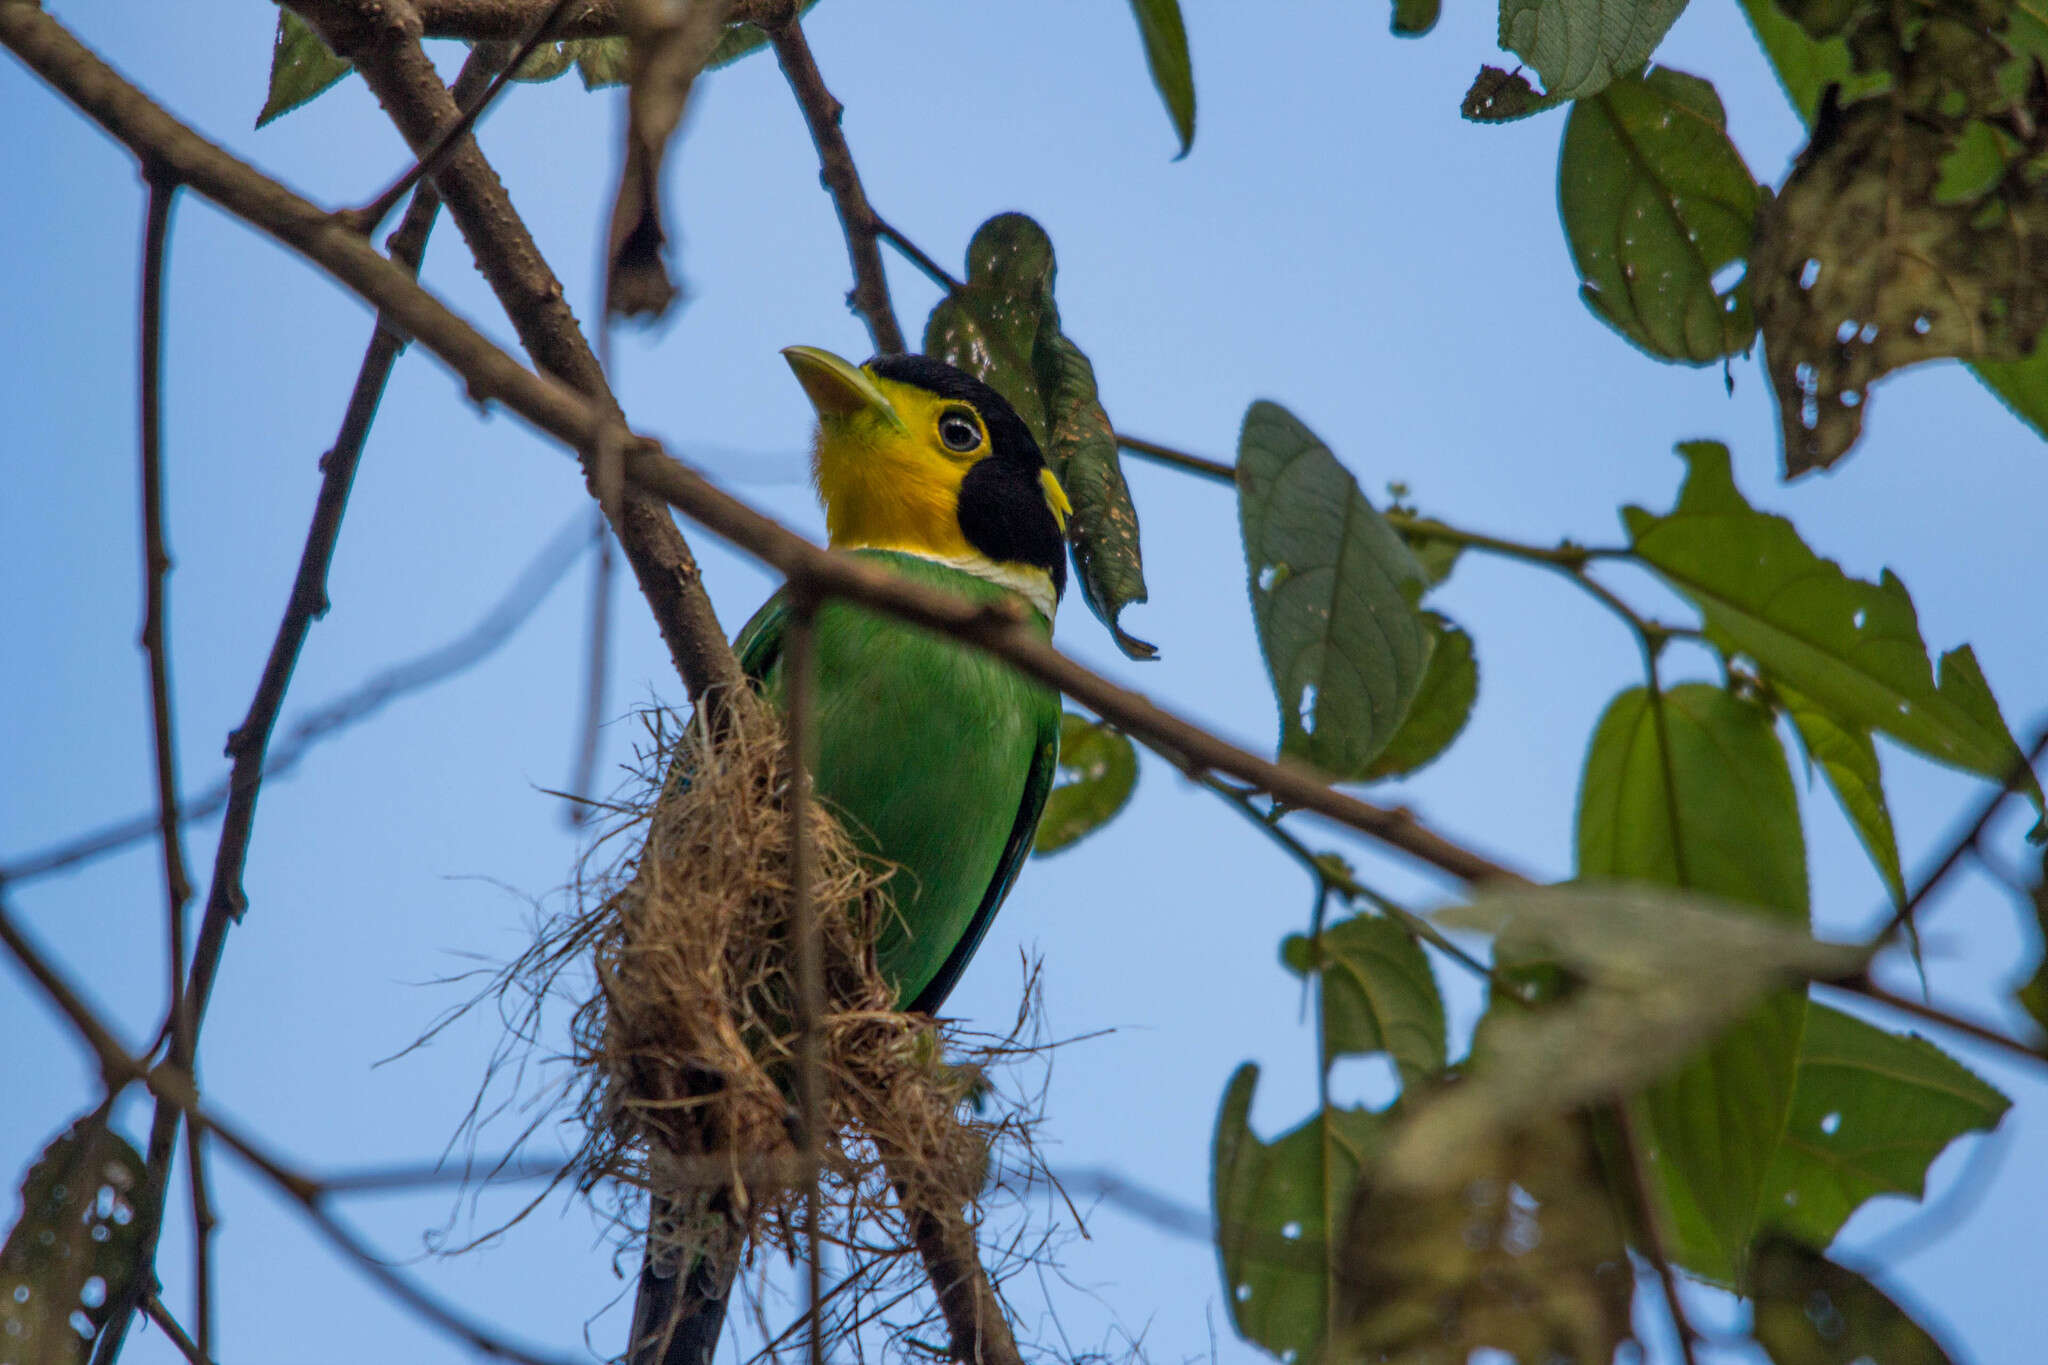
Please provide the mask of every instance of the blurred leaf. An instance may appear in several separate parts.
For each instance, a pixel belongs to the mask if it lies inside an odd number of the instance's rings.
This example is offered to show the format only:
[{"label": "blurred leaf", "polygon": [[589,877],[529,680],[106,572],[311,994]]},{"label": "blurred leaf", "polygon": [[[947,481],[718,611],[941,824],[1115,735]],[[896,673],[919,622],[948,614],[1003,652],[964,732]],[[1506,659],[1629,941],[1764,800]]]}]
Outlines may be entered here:
[{"label": "blurred leaf", "polygon": [[925,330],[924,351],[981,378],[1012,404],[1044,449],[1051,446],[1034,357],[1043,312],[1052,295],[1055,264],[1051,242],[1037,222],[1018,212],[991,217],[978,228],[968,247],[966,280],[933,308]]},{"label": "blurred leaf", "polygon": [[1883,788],[1880,761],[1868,728],[1851,729],[1791,689],[1779,684],[1775,688],[1810,758],[1816,762],[1884,882],[1895,906],[1904,906],[1907,896],[1894,827]]},{"label": "blurred leaf", "polygon": [[[1872,728],[1938,760],[2001,782],[2025,768],[2023,759],[1968,646],[1942,656],[1938,686],[1932,676],[1913,605],[1903,584],[1887,570],[1876,585],[1852,578],[1808,549],[1789,520],[1752,509],[1735,487],[1725,446],[1696,441],[1678,447],[1690,471],[1675,509],[1662,517],[1632,506],[1622,512],[1636,554],[1699,607],[1716,647],[1752,658],[1768,678],[1794,689],[1845,727]],[[2041,788],[2029,770],[2018,787],[2040,808]]]},{"label": "blurred leaf", "polygon": [[1426,955],[1407,928],[1389,917],[1361,913],[1326,926],[1318,938],[1291,934],[1282,943],[1282,963],[1298,976],[1321,972],[1322,1064],[1326,1070],[1337,1057],[1387,1052],[1394,1060],[1406,1090],[1442,1072],[1447,1062],[1444,1006]]},{"label": "blurred leaf", "polygon": [[[749,23],[734,23],[729,25],[707,64],[706,69],[714,69],[726,66],[766,46],[769,41],[765,30]],[[816,6],[819,0],[801,0],[797,13],[800,19]]]},{"label": "blurred leaf", "polygon": [[1753,1263],[1754,1337],[1775,1365],[1951,1365],[1951,1358],[1934,1338],[1864,1276],[1831,1261],[1790,1238],[1774,1238],[1760,1247]]},{"label": "blurred leaf", "polygon": [[1637,75],[1685,6],[1685,0],[1500,0],[1499,45],[1518,54],[1538,71],[1550,97],[1580,99],[1598,93],[1615,77]]},{"label": "blurred leaf", "polygon": [[1753,1013],[1763,996],[1811,977],[1832,979],[1858,970],[1868,954],[1856,947],[1818,943],[1796,928],[1758,916],[1753,909],[1703,895],[1640,885],[1573,884],[1486,893],[1432,916],[1443,928],[1494,933],[1497,960],[1550,962],[1567,983],[1556,1002],[1530,1009],[1502,997],[1482,1022],[1465,1076],[1408,1121],[1390,1143],[1386,1163],[1404,1181],[1426,1182],[1438,1162],[1450,1167],[1531,1119],[1630,1095],[1671,1070],[1742,1017]]},{"label": "blurred leaf", "polygon": [[512,73],[512,80],[529,83],[542,83],[553,80],[565,73],[575,61],[575,54],[571,49],[575,44],[571,41],[541,42]]},{"label": "blurred leaf", "polygon": [[1495,123],[1513,121],[1548,109],[1565,102],[1563,98],[1539,94],[1519,71],[1512,73],[1489,65],[1482,67],[1461,102],[1460,113],[1470,121]]},{"label": "blurred leaf", "polygon": [[[1610,706],[1595,731],[1581,789],[1577,840],[1579,876],[1691,888],[1727,898],[1777,922],[1803,926],[1809,913],[1806,860],[1797,800],[1786,758],[1768,711],[1711,685],[1687,684],[1655,697],[1639,687],[1626,690]],[[1758,1216],[1767,1169],[1783,1132],[1794,1086],[1806,1005],[1804,989],[1777,992],[1751,1010],[1742,1022],[1635,1100],[1645,1157],[1663,1204],[1670,1258],[1701,1276],[1726,1284],[1737,1280]]]},{"label": "blurred leaf", "polygon": [[580,40],[563,45],[572,55],[585,89],[593,90],[626,84],[629,74],[629,44],[624,35]]},{"label": "blurred leaf", "polygon": [[2044,855],[2041,874],[2030,891],[2031,907],[2034,915],[2035,941],[2040,946],[2037,950],[2037,963],[2032,976],[2015,991],[2015,1000],[2032,1018],[2043,1035],[2036,1045],[2037,1050],[2048,1056],[2048,855]]},{"label": "blurred leaf", "polygon": [[[22,1213],[0,1252],[0,1354],[9,1361],[28,1361],[48,1365],[83,1365],[104,1322],[106,1308],[124,1294],[136,1263],[138,1229],[129,1197],[144,1179],[144,1162],[128,1142],[108,1129],[103,1109],[77,1121],[46,1148],[21,1185]],[[92,1330],[83,1334],[75,1324],[83,1322]],[[91,1295],[87,1285],[100,1281]]]},{"label": "blurred leaf", "polygon": [[1352,477],[1308,429],[1281,406],[1260,400],[1246,412],[1237,466],[1240,516],[1255,622],[1281,712],[1281,754],[1305,760],[1339,781],[1360,777],[1398,731],[1419,689],[1428,659],[1431,638],[1414,604],[1425,583],[1413,554],[1366,500]]},{"label": "blurred leaf", "polygon": [[1724,109],[1711,84],[1696,77],[1657,66],[1645,77],[1623,76],[1596,96],[1575,102],[1566,126],[1559,165],[1559,209],[1589,309],[1652,356],[1704,365],[1747,349],[1756,330],[1746,277],[1725,290],[1716,290],[1716,273],[1747,255],[1762,192],[1726,132]]},{"label": "blurred leaf", "polygon": [[1441,0],[1393,0],[1390,28],[1393,34],[1400,37],[1419,37],[1431,31],[1439,19]]},{"label": "blurred leaf", "polygon": [[1842,1012],[1810,1003],[1794,1092],[1784,1135],[1771,1164],[1763,1204],[1765,1220],[1811,1245],[1825,1247],[1857,1207],[1876,1194],[1923,1196],[1927,1168],[1957,1137],[1994,1127],[2011,1104],[2006,1098],[1930,1042],[1920,1037],[1895,1035]]},{"label": "blurred leaf", "polygon": [[[1470,635],[1437,612],[1426,611],[1421,614],[1434,640],[1417,696],[1401,726],[1361,776],[1368,781],[1408,775],[1428,765],[1449,748],[1469,721],[1478,690],[1479,672]],[[1431,565],[1423,559],[1425,573]]]},{"label": "blurred leaf", "polygon": [[330,88],[352,69],[351,63],[332,54],[323,41],[293,10],[280,8],[268,92],[255,126],[260,128],[289,111],[308,102]]},{"label": "blurred leaf", "polygon": [[1269,1144],[1249,1129],[1248,1114],[1260,1070],[1248,1062],[1233,1075],[1223,1098],[1213,1139],[1212,1198],[1225,1295],[1237,1332],[1284,1361],[1313,1360],[1329,1322],[1333,1248],[1360,1169],[1378,1148],[1386,1120],[1368,1110],[1340,1108],[1322,1112]]},{"label": "blurred leaf", "polygon": [[1191,147],[1194,130],[1196,102],[1188,43],[1179,0],[1131,0],[1131,9],[1139,27],[1151,76],[1173,123],[1180,145],[1180,156],[1185,156]]},{"label": "blurred leaf", "polygon": [[1059,759],[1060,781],[1049,794],[1035,835],[1034,852],[1042,856],[1065,849],[1110,821],[1130,799],[1137,777],[1137,756],[1130,738],[1107,725],[1069,712],[1062,715]]},{"label": "blurred leaf", "polygon": [[1067,531],[1083,598],[1129,658],[1155,658],[1157,648],[1125,632],[1118,621],[1123,607],[1149,599],[1144,579],[1136,511],[1121,469],[1120,447],[1099,399],[1092,362],[1059,330],[1057,309],[1048,298],[1033,358],[1047,415],[1049,443],[1045,452],[1074,508]]},{"label": "blurred leaf", "polygon": [[1422,1183],[1401,1183],[1370,1167],[1362,1174],[1342,1235],[1338,1288],[1340,1350],[1325,1358],[1344,1361],[1442,1362],[1484,1358],[1540,1365],[1605,1365],[1631,1336],[1632,1273],[1617,1215],[1584,1122],[1552,1115],[1500,1133],[1459,1162],[1439,1164]]},{"label": "blurred leaf", "polygon": [[1424,528],[1433,523],[1426,519],[1419,519],[1398,525],[1399,533],[1421,568],[1428,588],[1434,589],[1449,578],[1465,548],[1458,542],[1427,534]]}]

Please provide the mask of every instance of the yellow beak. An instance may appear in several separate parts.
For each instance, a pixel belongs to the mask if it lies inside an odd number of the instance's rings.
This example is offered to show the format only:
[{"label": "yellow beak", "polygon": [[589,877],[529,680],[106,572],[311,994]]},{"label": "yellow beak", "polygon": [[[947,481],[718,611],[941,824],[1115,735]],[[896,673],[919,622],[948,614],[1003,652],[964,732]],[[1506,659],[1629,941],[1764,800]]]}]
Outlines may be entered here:
[{"label": "yellow beak", "polygon": [[869,374],[853,364],[823,349],[806,346],[789,346],[780,352],[795,374],[822,421],[844,420],[871,413],[900,432],[906,430],[903,419]]}]

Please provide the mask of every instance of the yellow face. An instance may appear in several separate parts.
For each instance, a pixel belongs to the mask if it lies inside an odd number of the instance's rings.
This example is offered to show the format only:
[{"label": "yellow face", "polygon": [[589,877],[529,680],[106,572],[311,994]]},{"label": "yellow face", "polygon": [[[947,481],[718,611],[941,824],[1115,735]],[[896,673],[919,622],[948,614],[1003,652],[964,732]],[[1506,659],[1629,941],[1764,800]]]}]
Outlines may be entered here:
[{"label": "yellow face", "polygon": [[[994,453],[991,434],[982,414],[970,402],[883,377],[813,347],[789,347],[783,352],[818,413],[812,475],[826,509],[830,543],[836,548],[892,549],[951,559],[971,559],[979,553],[961,528],[961,487],[970,470]],[[1039,483],[1061,531],[1071,507],[1050,470],[1039,470]]]}]

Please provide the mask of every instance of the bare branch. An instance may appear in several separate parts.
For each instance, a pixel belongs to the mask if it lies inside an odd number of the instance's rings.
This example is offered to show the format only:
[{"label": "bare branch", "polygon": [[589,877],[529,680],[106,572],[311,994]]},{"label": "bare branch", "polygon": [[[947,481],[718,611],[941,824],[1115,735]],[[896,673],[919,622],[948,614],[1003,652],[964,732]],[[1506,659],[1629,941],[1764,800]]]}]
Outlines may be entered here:
[{"label": "bare branch", "polygon": [[1189,453],[1176,448],[1119,432],[1116,439],[1120,447],[1150,460],[1235,486],[1235,468],[1232,464]]},{"label": "bare branch", "polygon": [[158,1295],[152,1293],[145,1300],[142,1306],[147,1317],[161,1329],[191,1365],[213,1365],[211,1359],[193,1340],[170,1314]]},{"label": "bare branch", "polygon": [[905,339],[895,317],[877,241],[882,224],[867,199],[840,124],[844,108],[826,88],[801,29],[795,4],[786,2],[784,15],[766,27],[790,88],[800,104],[821,164],[821,178],[831,195],[842,226],[855,280],[848,302],[864,317],[878,353],[904,352]]},{"label": "bare branch", "polygon": [[[424,37],[512,41],[525,34],[535,19],[550,8],[555,0],[416,0],[415,7],[421,19]],[[547,39],[573,39],[624,35],[619,0],[576,0],[543,31]],[[760,24],[769,16],[780,11],[780,0],[734,0],[728,22]]]},{"label": "bare branch", "polygon": [[615,576],[614,539],[601,515],[594,524],[598,552],[592,571],[584,697],[577,754],[568,790],[575,799],[567,808],[566,817],[571,826],[580,826],[593,808],[610,655],[612,585]]},{"label": "bare branch", "polygon": [[[1431,831],[1407,811],[1376,806],[1330,788],[1307,768],[1271,761],[1234,746],[1075,663],[1042,642],[1017,615],[915,584],[870,563],[819,548],[714,486],[652,443],[631,437],[621,458],[627,480],[821,595],[849,598],[984,648],[1079,701],[1190,772],[1227,772],[1287,802],[1365,834],[1464,882],[1517,877],[1504,865]],[[98,61],[49,16],[19,0],[0,0],[0,41],[122,141],[172,162],[187,185],[304,254],[367,299],[463,376],[473,398],[500,401],[531,424],[581,451],[593,447],[598,432],[618,427],[617,411],[524,368],[323,212],[186,129]]]},{"label": "bare branch", "polygon": [[1683,1307],[1678,1281],[1667,1253],[1660,1213],[1661,1205],[1652,1185],[1648,1162],[1628,1099],[1618,1099],[1606,1107],[1623,1149],[1622,1156],[1642,1235],[1642,1249],[1656,1272],[1685,1365],[1696,1365],[1696,1345],[1701,1339]]}]

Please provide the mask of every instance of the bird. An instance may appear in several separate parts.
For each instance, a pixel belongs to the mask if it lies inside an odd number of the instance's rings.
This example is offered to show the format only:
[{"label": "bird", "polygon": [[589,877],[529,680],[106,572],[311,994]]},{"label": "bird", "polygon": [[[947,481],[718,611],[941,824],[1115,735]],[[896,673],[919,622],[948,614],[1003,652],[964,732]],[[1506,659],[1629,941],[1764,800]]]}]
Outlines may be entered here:
[{"label": "bird", "polygon": [[[813,788],[863,852],[890,866],[894,910],[877,934],[876,963],[902,1011],[933,1014],[953,990],[1018,876],[1057,773],[1061,712],[1058,694],[982,651],[853,603],[833,600],[816,607],[812,637]],[[916,354],[879,354],[858,366],[819,347],[791,346],[781,352],[816,412],[812,478],[825,510],[830,545],[917,581],[980,601],[1017,600],[1034,626],[1049,636],[1066,585],[1068,500],[1026,422],[993,387],[943,360]],[[739,1259],[738,1232],[718,1219],[698,1218],[704,1246],[657,1256],[651,1242],[643,1265],[627,1357],[630,1365],[711,1365]],[[734,646],[746,676],[774,705],[785,704],[783,647],[793,611],[786,590],[772,596],[740,632]],[[679,1211],[656,1198],[654,1222]]]}]

